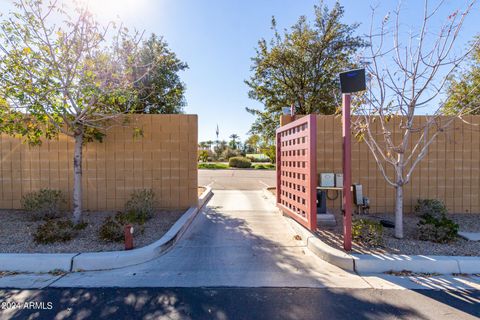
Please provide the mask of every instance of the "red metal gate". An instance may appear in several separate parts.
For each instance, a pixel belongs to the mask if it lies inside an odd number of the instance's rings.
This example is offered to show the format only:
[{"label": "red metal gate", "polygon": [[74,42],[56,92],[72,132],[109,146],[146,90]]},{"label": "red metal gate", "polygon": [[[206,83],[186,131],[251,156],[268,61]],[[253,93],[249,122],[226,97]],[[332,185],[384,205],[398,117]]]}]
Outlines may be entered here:
[{"label": "red metal gate", "polygon": [[317,180],[316,147],[316,115],[308,115],[283,126],[276,130],[277,154],[277,206],[285,213],[309,229],[313,231],[317,228],[316,192]]}]

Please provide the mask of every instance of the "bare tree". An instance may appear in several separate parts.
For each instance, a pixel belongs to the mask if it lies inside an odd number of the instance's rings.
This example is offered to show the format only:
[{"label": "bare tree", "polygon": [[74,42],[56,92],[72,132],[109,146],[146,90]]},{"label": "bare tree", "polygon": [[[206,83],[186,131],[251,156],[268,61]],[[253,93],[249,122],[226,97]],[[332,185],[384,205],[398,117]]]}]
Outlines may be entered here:
[{"label": "bare tree", "polygon": [[[100,139],[115,119],[131,110],[137,100],[134,85],[139,79],[136,75],[140,69],[145,74],[149,72],[151,66],[135,66],[138,47],[141,35],[137,33],[130,35],[125,28],[117,27],[112,23],[101,25],[89,11],[87,5],[77,1],[74,7],[66,7],[59,1],[19,0],[14,3],[16,8],[0,25],[0,95],[6,99],[12,112],[23,119],[35,120],[45,126],[35,126],[36,129],[43,128],[35,137],[40,141],[39,136],[51,138],[60,133],[66,134],[75,140],[74,158],[73,219],[76,224],[80,221],[82,209],[82,150],[84,143],[95,138]],[[28,127],[28,120],[23,127]]]},{"label": "bare tree", "polygon": [[[430,146],[440,134],[444,133],[455,119],[471,112],[471,108],[460,108],[454,115],[447,117],[442,115],[443,101],[447,101],[445,84],[448,78],[465,59],[479,41],[459,54],[456,46],[465,20],[477,1],[468,2],[465,9],[452,12],[435,33],[431,25],[437,21],[444,1],[440,1],[432,8],[426,0],[423,4],[423,16],[419,30],[404,35],[401,20],[401,4],[393,13],[392,17],[388,14],[383,19],[377,31],[373,26],[376,15],[372,8],[372,21],[369,36],[369,53],[365,58],[367,73],[369,77],[369,91],[361,97],[361,101],[356,109],[357,116],[353,120],[352,125],[358,136],[366,143],[387,183],[395,188],[395,236],[403,239],[403,187],[410,181],[415,169],[427,154]],[[431,115],[422,117],[422,121],[414,121],[415,117],[426,107]]]}]

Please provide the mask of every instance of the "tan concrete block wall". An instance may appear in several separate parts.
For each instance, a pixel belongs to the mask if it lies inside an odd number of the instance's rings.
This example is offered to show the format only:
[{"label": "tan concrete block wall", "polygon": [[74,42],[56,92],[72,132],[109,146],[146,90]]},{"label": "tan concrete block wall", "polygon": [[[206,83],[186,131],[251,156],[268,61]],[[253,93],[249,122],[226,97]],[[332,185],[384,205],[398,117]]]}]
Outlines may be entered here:
[{"label": "tan concrete block wall", "polygon": [[[451,213],[480,213],[480,116],[469,116],[462,121],[458,119],[453,124],[445,133],[440,135],[430,147],[427,155],[416,168],[409,183],[404,188],[404,198],[405,212],[412,212],[418,198],[433,198],[443,200]],[[363,194],[369,198],[371,203],[371,212],[375,213],[394,212],[394,188],[387,184],[366,144],[352,137],[352,182],[363,184]],[[318,115],[317,120],[317,173],[328,172],[342,173],[342,158],[341,117]],[[327,206],[339,209],[340,199],[328,201]],[[399,119],[393,119],[390,125],[394,128],[398,128]],[[401,137],[400,131],[394,131],[394,141],[398,141]],[[287,116],[283,116],[281,122],[285,124],[292,120]],[[424,117],[417,117],[414,121],[418,124],[424,121]],[[393,170],[387,166],[387,174],[393,178]],[[372,129],[380,134],[379,127]],[[335,196],[331,191],[330,196]]]},{"label": "tan concrete block wall", "polygon": [[[198,124],[197,115],[139,115],[132,118],[129,125],[112,127],[103,142],[93,142],[85,145],[83,151],[83,204],[85,210],[122,210],[131,193],[137,189],[153,189],[160,207],[165,208],[185,208],[197,204],[197,166]],[[57,140],[45,141],[40,147],[31,147],[22,143],[21,139],[5,135],[0,135],[0,208],[7,209],[21,208],[20,200],[24,194],[43,188],[59,189],[66,193],[69,202],[72,196],[73,178],[73,139],[61,134]],[[134,127],[143,129],[143,136],[134,137]]]}]

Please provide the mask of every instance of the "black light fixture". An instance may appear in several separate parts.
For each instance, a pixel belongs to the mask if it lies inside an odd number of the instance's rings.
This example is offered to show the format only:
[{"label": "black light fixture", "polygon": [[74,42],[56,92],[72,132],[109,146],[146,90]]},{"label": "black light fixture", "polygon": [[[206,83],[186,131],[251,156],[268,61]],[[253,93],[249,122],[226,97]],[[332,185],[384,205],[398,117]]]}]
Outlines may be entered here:
[{"label": "black light fixture", "polygon": [[341,93],[351,93],[366,90],[365,69],[364,68],[360,69],[351,70],[340,73],[340,77]]}]

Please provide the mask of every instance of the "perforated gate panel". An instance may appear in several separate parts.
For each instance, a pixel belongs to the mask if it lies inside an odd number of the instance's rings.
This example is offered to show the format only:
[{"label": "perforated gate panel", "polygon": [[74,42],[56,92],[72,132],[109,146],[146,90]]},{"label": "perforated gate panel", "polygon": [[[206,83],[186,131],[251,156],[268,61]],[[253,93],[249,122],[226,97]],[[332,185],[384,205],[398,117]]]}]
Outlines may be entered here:
[{"label": "perforated gate panel", "polygon": [[316,229],[317,224],[316,209],[316,187],[317,183],[316,162],[316,115],[310,115],[301,118],[293,122],[279,128],[276,133],[277,145],[277,205],[281,210],[312,231]]}]

